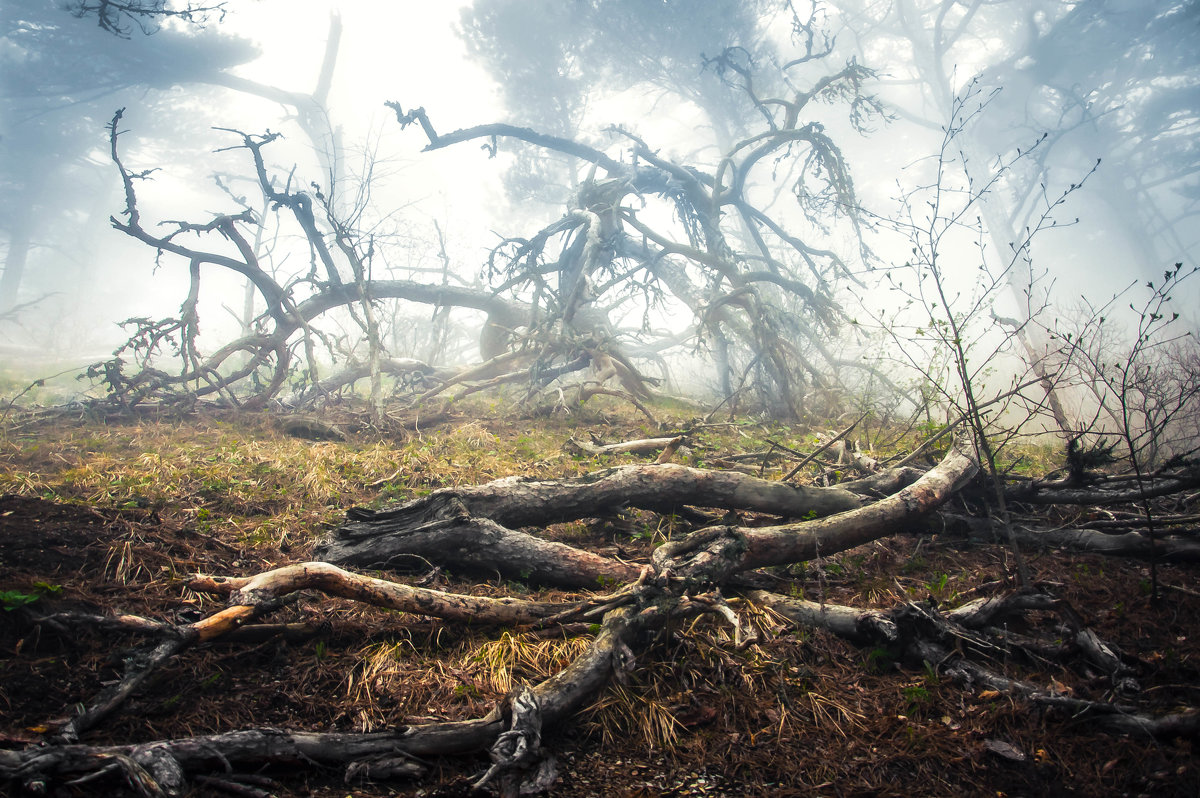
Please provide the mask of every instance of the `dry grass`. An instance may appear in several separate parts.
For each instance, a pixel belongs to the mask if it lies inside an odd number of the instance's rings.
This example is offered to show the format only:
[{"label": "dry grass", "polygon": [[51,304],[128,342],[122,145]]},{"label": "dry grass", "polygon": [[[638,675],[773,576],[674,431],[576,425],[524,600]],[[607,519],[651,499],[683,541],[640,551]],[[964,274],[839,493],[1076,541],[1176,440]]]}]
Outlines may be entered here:
[{"label": "dry grass", "polygon": [[[730,627],[712,614],[679,622],[642,653],[626,681],[612,683],[577,719],[547,736],[548,745],[577,756],[563,779],[562,795],[627,794],[684,791],[719,773],[730,794],[1050,794],[1056,785],[1072,784],[1079,794],[1181,794],[1200,783],[1188,743],[1096,740],[1061,718],[1044,718],[1006,700],[974,695],[917,668],[907,669],[825,634],[790,632],[769,612],[734,602],[745,631],[757,631],[757,641],[737,647]],[[403,501],[447,485],[472,484],[514,474],[553,478],[640,459],[628,455],[589,460],[562,452],[565,439],[594,433],[610,441],[663,434],[619,406],[598,401],[570,419],[507,420],[481,405],[438,427],[317,444],[283,435],[268,415],[203,414],[185,419],[98,420],[61,417],[51,423],[14,415],[0,433],[0,493],[45,498],[95,515],[95,524],[77,532],[78,555],[49,578],[68,600],[169,618],[184,609],[210,610],[215,601],[188,593],[181,582],[190,571],[244,573],[303,558],[313,537],[351,506]],[[271,619],[308,625],[313,633],[301,641],[197,649],[170,666],[99,734],[112,739],[141,739],[260,725],[369,731],[429,720],[480,717],[514,688],[556,673],[591,645],[591,634],[554,640],[510,630],[464,629],[312,595]],[[777,572],[782,590],[839,603],[886,608],[909,596],[951,602],[997,576],[999,555],[989,547],[965,550],[899,537]],[[1191,695],[1186,676],[1195,672],[1192,618],[1200,616],[1200,605],[1184,594],[1170,618],[1135,611],[1140,566],[1090,557],[1042,557],[1032,563],[1098,623],[1101,635],[1146,658],[1160,655],[1172,682],[1147,684],[1149,696]],[[30,642],[4,666],[3,679],[33,686],[5,708],[18,733],[90,696],[115,675],[111,641],[99,639]],[[740,420],[697,432],[681,462],[696,464],[769,448],[768,440],[811,451],[812,429]],[[672,532],[671,520],[639,514],[629,524],[570,524],[553,531],[580,544],[643,551]],[[508,583],[468,582],[442,574],[430,576],[439,588],[498,596],[525,589]],[[1030,763],[1019,768],[984,753],[983,741],[1008,741],[1030,753]],[[1067,672],[1053,676],[1083,696],[1099,688]],[[345,795],[346,788],[331,775],[310,794]],[[1037,470],[1053,463],[1053,452],[1029,451],[1029,461]],[[1167,570],[1167,580],[1185,583],[1191,572]],[[764,472],[777,478],[788,463],[779,460]],[[386,794],[385,787],[362,787],[363,794]],[[1048,683],[1052,674],[1024,673]]]}]

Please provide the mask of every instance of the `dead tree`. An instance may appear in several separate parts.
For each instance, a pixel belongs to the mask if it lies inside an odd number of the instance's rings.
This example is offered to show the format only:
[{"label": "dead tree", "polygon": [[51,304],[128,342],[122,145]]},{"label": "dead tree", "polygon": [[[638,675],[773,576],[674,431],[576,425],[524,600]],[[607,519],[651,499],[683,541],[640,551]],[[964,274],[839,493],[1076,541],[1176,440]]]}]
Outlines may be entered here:
[{"label": "dead tree", "polygon": [[[852,358],[839,357],[834,344],[843,316],[834,296],[840,282],[854,277],[845,261],[832,250],[810,243],[792,229],[826,212],[832,220],[857,204],[840,150],[819,124],[802,119],[810,102],[848,100],[853,118],[872,103],[862,91],[867,71],[851,65],[788,102],[759,101],[766,123],[762,131],[735,143],[714,168],[667,160],[635,134],[612,128],[615,154],[524,128],[496,123],[439,135],[423,110],[391,104],[401,125],[420,124],[432,150],[479,140],[494,154],[502,139],[570,155],[589,166],[565,215],[528,237],[510,237],[494,250],[484,269],[490,291],[374,278],[367,267],[377,243],[355,229],[321,190],[278,185],[263,154],[279,134],[256,135],[228,129],[246,153],[265,203],[300,232],[312,256],[310,273],[279,282],[259,260],[246,229],[265,222],[249,208],[197,222],[165,222],[165,235],[143,221],[135,186],[154,170],[130,170],[118,150],[120,111],[109,126],[111,156],[123,184],[127,207],[112,225],[160,253],[188,262],[192,285],[177,319],[135,319],[129,344],[90,371],[122,403],[219,395],[231,402],[259,407],[282,391],[304,346],[311,385],[323,387],[312,354],[323,314],[340,307],[362,319],[370,376],[377,381],[382,365],[417,353],[385,351],[374,305],[396,299],[487,314],[480,338],[480,361],[445,373],[451,364],[437,363],[440,380],[418,392],[422,400],[450,391],[457,395],[503,385],[521,385],[527,403],[582,401],[601,393],[619,396],[651,415],[645,401],[659,386],[644,370],[645,357],[683,346],[707,348],[722,364],[722,384],[751,386],[766,409],[790,418],[805,416],[810,394],[836,395]],[[206,355],[196,349],[201,272],[215,267],[240,273],[253,285],[266,308],[254,331]],[[791,177],[773,188],[794,193],[801,209],[768,214],[750,199],[751,188],[773,180],[767,163],[787,163]],[[656,330],[654,316],[665,302],[686,308],[693,320],[683,331]],[[652,224],[643,208],[669,208],[677,223]],[[169,343],[177,346],[178,367],[161,365]],[[632,330],[613,320],[639,317],[643,324]]]}]

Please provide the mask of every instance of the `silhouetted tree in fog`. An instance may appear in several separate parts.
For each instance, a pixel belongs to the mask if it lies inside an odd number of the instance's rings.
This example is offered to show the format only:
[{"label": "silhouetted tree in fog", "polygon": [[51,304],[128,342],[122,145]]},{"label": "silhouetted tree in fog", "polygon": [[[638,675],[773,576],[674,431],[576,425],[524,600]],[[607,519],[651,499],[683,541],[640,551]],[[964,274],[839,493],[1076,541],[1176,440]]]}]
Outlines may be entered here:
[{"label": "silhouetted tree in fog", "polygon": [[163,14],[202,17],[164,9],[161,3],[79,2],[65,6],[51,0],[33,0],[0,6],[0,117],[2,128],[0,168],[7,249],[0,285],[0,312],[20,302],[31,251],[39,245],[43,231],[68,208],[95,189],[74,190],[65,176],[73,169],[104,168],[95,155],[101,150],[103,125],[124,92],[134,89],[165,91],[181,84],[198,82],[249,59],[255,52],[245,40],[212,30],[194,31],[147,27],[145,36],[134,22],[159,20]]}]

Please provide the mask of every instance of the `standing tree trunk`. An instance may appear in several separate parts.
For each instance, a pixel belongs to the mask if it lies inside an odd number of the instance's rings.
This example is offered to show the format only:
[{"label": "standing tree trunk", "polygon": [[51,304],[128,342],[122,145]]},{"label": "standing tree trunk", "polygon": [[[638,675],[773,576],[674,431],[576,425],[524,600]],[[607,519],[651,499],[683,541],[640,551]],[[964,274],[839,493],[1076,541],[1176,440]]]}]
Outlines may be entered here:
[{"label": "standing tree trunk", "polygon": [[2,276],[0,276],[0,314],[11,309],[18,304],[18,298],[27,265],[29,252],[33,245],[32,233],[36,217],[35,208],[41,193],[41,186],[35,176],[31,176],[20,195],[13,214],[8,221],[9,233],[9,245]]}]

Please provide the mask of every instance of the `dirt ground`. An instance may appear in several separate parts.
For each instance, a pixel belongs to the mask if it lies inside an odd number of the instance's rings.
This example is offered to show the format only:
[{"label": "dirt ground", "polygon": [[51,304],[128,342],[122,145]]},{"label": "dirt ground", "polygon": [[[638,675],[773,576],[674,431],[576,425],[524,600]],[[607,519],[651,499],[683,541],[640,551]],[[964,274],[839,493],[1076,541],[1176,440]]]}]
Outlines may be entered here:
[{"label": "dirt ground", "polygon": [[[931,667],[905,667],[823,633],[782,633],[741,651],[726,646],[702,622],[676,628],[644,658],[628,684],[613,686],[573,722],[546,732],[544,744],[558,760],[560,779],[552,794],[561,796],[1200,795],[1200,769],[1191,741],[1118,738],[1095,733],[1088,723],[952,684]],[[137,640],[114,633],[59,631],[30,617],[65,610],[132,613],[165,620],[192,621],[221,605],[186,588],[190,573],[247,574],[306,558],[304,544],[255,542],[224,535],[174,507],[108,507],[11,493],[0,497],[0,740],[7,749],[34,744],[121,672],[121,654]],[[88,743],[127,742],[267,726],[295,729],[361,731],[418,721],[478,717],[505,694],[495,672],[497,631],[456,629],[433,621],[309,595],[269,620],[299,624],[290,634],[257,641],[221,642],[192,649],[164,668],[102,727],[84,736]],[[1195,567],[1165,566],[1159,575],[1167,588],[1161,608],[1148,607],[1146,564],[1095,556],[1041,552],[1031,558],[1038,579],[1073,604],[1099,635],[1135,662],[1142,692],[1133,700],[1142,711],[1165,712],[1200,702],[1200,602]],[[787,575],[807,597],[854,605],[892,606],[900,594],[954,604],[991,587],[1004,556],[998,548],[902,535],[853,550]],[[469,780],[487,768],[486,755],[431,761],[423,781],[345,785],[340,772],[318,768],[263,771],[278,796],[470,795]],[[1086,698],[1108,698],[1106,683],[1053,664],[995,662],[1032,682]],[[612,524],[570,530],[573,544],[633,552],[645,544]],[[476,584],[436,572],[423,578],[432,586],[501,595],[518,588],[498,582]],[[60,795],[118,794],[122,785],[115,781],[60,789]],[[537,666],[509,657],[511,682],[533,677]],[[191,795],[227,795],[200,783]]]}]

